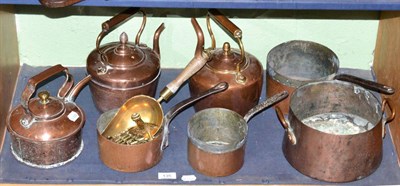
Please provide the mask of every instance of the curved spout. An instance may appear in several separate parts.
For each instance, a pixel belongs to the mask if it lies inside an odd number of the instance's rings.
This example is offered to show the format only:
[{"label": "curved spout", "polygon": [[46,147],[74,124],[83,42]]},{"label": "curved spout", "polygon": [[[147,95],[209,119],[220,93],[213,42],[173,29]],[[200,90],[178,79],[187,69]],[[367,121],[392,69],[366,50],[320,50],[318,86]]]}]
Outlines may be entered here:
[{"label": "curved spout", "polygon": [[91,75],[89,75],[87,76],[74,86],[73,88],[65,98],[65,101],[68,102],[73,102],[75,99],[77,95],[81,90],[91,79]]},{"label": "curved spout", "polygon": [[202,53],[204,49],[204,36],[203,32],[196,19],[195,18],[191,18],[191,21],[196,33],[198,41],[197,44],[195,52],[195,57],[199,57],[202,56]]},{"label": "curved spout", "polygon": [[164,23],[162,23],[157,29],[154,35],[153,42],[153,51],[159,55],[160,56],[159,42],[159,38],[161,33],[165,28]]}]

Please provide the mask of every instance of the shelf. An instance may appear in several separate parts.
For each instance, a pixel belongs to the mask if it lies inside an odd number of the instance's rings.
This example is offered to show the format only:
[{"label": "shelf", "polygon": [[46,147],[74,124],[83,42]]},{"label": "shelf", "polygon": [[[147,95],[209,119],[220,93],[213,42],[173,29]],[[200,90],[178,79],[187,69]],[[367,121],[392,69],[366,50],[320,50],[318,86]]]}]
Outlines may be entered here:
[{"label": "shelf", "polygon": [[[315,180],[303,175],[294,169],[285,159],[281,148],[284,131],[275,114],[273,109],[266,110],[253,117],[249,122],[249,128],[244,165],[238,172],[230,176],[218,178],[207,177],[198,173],[192,169],[187,160],[187,123],[194,113],[194,108],[189,108],[180,114],[171,122],[169,135],[170,141],[169,147],[165,149],[162,160],[153,168],[139,173],[123,173],[112,170],[105,166],[99,158],[96,128],[96,122],[100,114],[95,108],[91,98],[89,87],[87,86],[80,92],[75,102],[86,112],[86,122],[82,134],[85,146],[81,154],[73,161],[61,167],[45,170],[29,167],[17,161],[10,152],[10,137],[7,132],[3,149],[0,155],[0,183],[58,184],[117,184],[121,183],[128,184],[242,184],[315,184],[319,185],[328,183]],[[396,153],[388,133],[383,142],[383,156],[382,163],[376,171],[366,178],[348,183],[358,185],[400,184],[400,169],[397,165]],[[21,93],[29,78],[45,69],[41,67],[34,67],[23,65],[18,79],[16,92],[12,102],[13,107],[19,104]],[[189,97],[188,85],[185,85],[172,100],[161,104],[165,112],[180,101]],[[159,90],[174,78],[181,70],[163,69],[158,88]],[[63,77],[59,78],[40,88],[46,89],[55,94],[63,81]],[[85,76],[86,70],[82,67],[68,68],[77,82]],[[161,180],[157,177],[159,172],[176,172],[177,179]],[[363,77],[371,77],[370,71],[362,70],[348,70],[344,72]],[[194,175],[197,179],[191,182],[185,182],[180,179],[184,175]],[[265,83],[264,85],[261,100],[265,100]]]},{"label": "shelf", "polygon": [[[283,9],[306,10],[400,10],[400,0],[328,0],[324,1],[318,0],[229,0],[231,1],[223,0],[86,0],[77,4],[79,6],[99,6],[122,7],[141,7],[164,8],[209,8],[232,9]],[[1,0],[0,4],[31,5],[39,5],[39,0]]]}]

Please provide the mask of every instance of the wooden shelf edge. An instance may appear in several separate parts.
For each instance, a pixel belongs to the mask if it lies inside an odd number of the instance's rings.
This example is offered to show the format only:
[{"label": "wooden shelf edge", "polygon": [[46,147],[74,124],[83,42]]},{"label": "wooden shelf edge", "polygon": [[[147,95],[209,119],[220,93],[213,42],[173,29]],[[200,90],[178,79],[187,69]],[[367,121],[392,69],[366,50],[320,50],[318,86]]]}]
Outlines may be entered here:
[{"label": "wooden shelf edge", "polygon": [[375,49],[375,53],[373,66],[378,82],[391,86],[395,88],[396,92],[395,94],[390,96],[382,95],[384,97],[393,100],[395,104],[393,105],[396,110],[396,118],[389,124],[390,132],[395,149],[397,153],[397,159],[400,167],[400,114],[400,104],[398,104],[400,97],[400,82],[394,77],[399,77],[400,68],[399,65],[400,54],[398,51],[400,48],[400,12],[394,11],[386,11],[381,13]]}]

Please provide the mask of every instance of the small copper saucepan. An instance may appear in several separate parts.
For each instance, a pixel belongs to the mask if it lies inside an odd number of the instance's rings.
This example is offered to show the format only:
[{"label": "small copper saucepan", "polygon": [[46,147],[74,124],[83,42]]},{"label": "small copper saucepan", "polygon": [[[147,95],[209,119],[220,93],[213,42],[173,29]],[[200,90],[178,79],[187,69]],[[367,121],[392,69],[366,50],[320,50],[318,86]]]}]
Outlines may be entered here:
[{"label": "small copper saucepan", "polygon": [[[383,139],[385,132],[385,124],[394,119],[395,111],[388,99],[384,98],[382,102],[369,91],[360,86],[347,82],[334,80],[309,83],[296,89],[291,96],[288,119],[287,121],[279,107],[276,108],[279,119],[285,129],[285,134],[282,147],[284,155],[289,163],[296,169],[303,174],[316,179],[331,182],[346,182],[361,179],[373,173],[379,166],[382,159],[382,150]],[[391,113],[385,120],[383,116],[385,107],[388,107]]]},{"label": "small copper saucepan", "polygon": [[[350,75],[342,74],[338,74],[339,66],[339,60],[335,53],[327,47],[317,43],[309,41],[295,40],[280,44],[272,49],[267,56],[267,96],[271,96],[286,89],[291,95],[295,89],[302,85],[313,82],[337,79],[339,80],[353,82],[371,90],[373,90],[385,94],[393,94],[394,90],[380,85],[363,81],[362,79]],[[283,113],[287,114],[289,110],[290,97],[275,106],[280,108]]]},{"label": "small copper saucepan", "polygon": [[[129,142],[132,138],[125,132],[121,135],[111,138],[104,133],[110,122],[114,118],[117,111],[116,109],[103,113],[98,120],[97,125],[98,142],[100,154],[100,158],[106,166],[117,171],[128,172],[139,172],[150,168],[156,165],[161,160],[164,149],[168,146],[168,129],[170,121],[174,118],[176,114],[186,108],[193,103],[208,96],[225,90],[228,88],[228,84],[224,82],[219,84],[205,92],[185,100],[179,103],[172,108],[163,116],[161,108],[158,103],[154,98],[142,95],[144,102],[138,102],[130,108],[125,110],[128,114],[123,115],[128,116],[133,115],[131,122],[140,123],[151,125],[153,123],[162,122],[161,127],[158,131],[152,138],[146,142],[133,143]],[[140,115],[141,119],[137,119],[136,115]],[[129,122],[127,119],[121,121]],[[120,123],[122,125],[126,124]]]},{"label": "small copper saucepan", "polygon": [[251,108],[244,117],[239,114],[231,110],[223,108],[209,108],[198,112],[190,119],[188,126],[188,160],[191,166],[198,172],[208,176],[219,177],[231,175],[238,171],[242,166],[244,162],[245,147],[248,131],[248,120],[255,114],[282,100],[288,96],[288,92],[284,91]]}]

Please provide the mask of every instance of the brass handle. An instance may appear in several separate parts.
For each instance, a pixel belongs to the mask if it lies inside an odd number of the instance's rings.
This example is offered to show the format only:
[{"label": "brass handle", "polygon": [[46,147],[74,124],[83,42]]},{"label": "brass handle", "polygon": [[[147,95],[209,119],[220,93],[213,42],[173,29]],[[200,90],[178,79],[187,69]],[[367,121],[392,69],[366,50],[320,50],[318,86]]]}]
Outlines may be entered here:
[{"label": "brass handle", "polygon": [[68,69],[59,64],[54,66],[53,66],[38,74],[30,78],[22,94],[21,99],[21,105],[26,109],[24,110],[28,111],[28,104],[30,99],[35,91],[38,84],[62,72],[64,72],[66,77],[65,81],[59,90],[57,96],[60,98],[64,98],[70,91],[73,85],[74,84],[72,75],[69,73]]},{"label": "brass handle", "polygon": [[385,113],[385,108],[387,107],[390,111],[391,115],[387,118],[385,120],[382,124],[383,129],[382,130],[382,137],[384,138],[386,134],[385,125],[390,122],[394,119],[396,115],[396,111],[395,107],[392,107],[393,103],[391,99],[387,98],[383,98],[382,105],[382,113]]},{"label": "brass handle", "polygon": [[394,93],[395,92],[394,88],[388,86],[372,81],[371,81],[354,76],[346,74],[341,74],[337,75],[333,78],[339,80],[353,83],[361,86],[367,89],[388,95],[390,95]]},{"label": "brass handle", "polygon": [[183,83],[201,69],[209,59],[209,54],[205,51],[203,51],[204,42],[204,38],[203,33],[200,27],[197,22],[194,18],[191,19],[192,23],[197,35],[198,39],[198,41],[194,58],[190,61],[181,73],[161,91],[160,96],[160,98],[156,101],[160,102],[163,100],[168,100],[180,87]]},{"label": "brass handle", "polygon": [[244,46],[242,40],[242,30],[229,20],[229,19],[216,9],[209,9],[208,12],[206,19],[207,23],[207,27],[211,38],[212,44],[212,49],[215,49],[215,38],[211,29],[210,22],[209,20],[211,16],[211,20],[212,19],[232,37],[237,40],[238,45],[239,45],[241,56],[241,60],[236,66],[236,75],[235,79],[237,83],[244,84],[246,81],[246,77],[241,74],[240,66],[245,62],[245,51]]},{"label": "brass handle", "polygon": [[144,12],[139,9],[141,8],[130,8],[113,17],[102,24],[102,30],[98,36],[96,42],[96,48],[99,53],[101,53],[99,50],[101,41],[105,36],[116,28],[121,24],[125,22],[130,19],[133,15],[139,11],[142,12],[143,16],[143,21],[138,33],[137,33],[135,41],[137,45],[139,43],[139,39],[142,32],[146,23],[146,16]]},{"label": "brass handle", "polygon": [[283,127],[284,128],[288,138],[292,145],[296,145],[297,143],[297,139],[289,122],[287,121],[286,120],[283,114],[283,113],[279,107],[276,107],[275,110],[278,118]]}]

